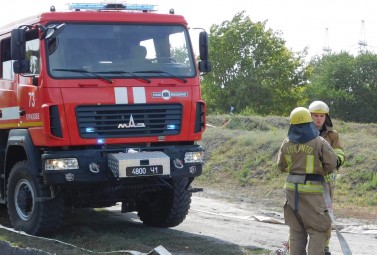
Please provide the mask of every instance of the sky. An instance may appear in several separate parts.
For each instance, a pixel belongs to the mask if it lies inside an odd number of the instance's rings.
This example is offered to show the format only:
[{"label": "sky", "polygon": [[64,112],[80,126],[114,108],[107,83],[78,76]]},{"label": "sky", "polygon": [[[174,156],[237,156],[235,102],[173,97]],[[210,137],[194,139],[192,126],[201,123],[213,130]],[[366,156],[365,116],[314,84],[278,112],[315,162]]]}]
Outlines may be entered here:
[{"label": "sky", "polygon": [[[128,4],[157,4],[159,13],[168,13],[172,7],[176,14],[184,15],[190,27],[201,27],[209,31],[210,26],[214,24],[219,25],[224,21],[232,19],[238,13],[244,10],[253,22],[266,21],[266,28],[281,32],[281,36],[286,42],[287,47],[296,52],[301,51],[307,46],[309,56],[324,54],[323,48],[329,48],[334,52],[347,51],[356,55],[360,48],[359,41],[366,42],[370,51],[377,52],[377,1],[373,0],[229,0],[185,0],[127,0]],[[4,0],[8,3],[2,5],[0,12],[0,27],[16,20],[42,12],[49,11],[49,6],[54,5],[58,11],[67,9],[67,3],[76,2],[100,2],[102,1],[80,0],[76,1],[62,0],[18,0],[8,1]]]}]

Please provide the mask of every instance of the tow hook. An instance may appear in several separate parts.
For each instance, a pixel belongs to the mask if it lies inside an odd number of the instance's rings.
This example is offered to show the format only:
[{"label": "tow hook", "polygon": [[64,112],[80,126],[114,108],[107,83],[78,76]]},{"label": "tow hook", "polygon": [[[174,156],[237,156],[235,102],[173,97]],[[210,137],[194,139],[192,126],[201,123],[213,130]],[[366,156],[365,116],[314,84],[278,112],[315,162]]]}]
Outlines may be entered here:
[{"label": "tow hook", "polygon": [[202,192],[203,190],[203,188],[193,188],[191,187],[187,189],[187,191],[193,193],[198,192]]},{"label": "tow hook", "polygon": [[183,162],[183,161],[177,158],[173,160],[173,163],[176,168],[181,169],[184,167]]}]

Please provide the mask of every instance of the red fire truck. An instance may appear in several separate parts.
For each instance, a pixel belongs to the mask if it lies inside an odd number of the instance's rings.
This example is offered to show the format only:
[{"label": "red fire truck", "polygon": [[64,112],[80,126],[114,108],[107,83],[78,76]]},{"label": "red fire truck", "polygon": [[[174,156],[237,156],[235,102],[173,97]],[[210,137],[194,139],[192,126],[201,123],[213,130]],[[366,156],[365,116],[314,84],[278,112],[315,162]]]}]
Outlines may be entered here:
[{"label": "red fire truck", "polygon": [[9,216],[14,228],[32,234],[46,234],[56,229],[63,220],[64,207],[107,207],[120,202],[122,212],[136,211],[144,224],[155,227],[172,227],[181,223],[187,215],[191,200],[191,193],[200,189],[192,188],[191,182],[202,173],[203,149],[197,144],[205,128],[205,104],[201,98],[199,75],[209,72],[211,67],[208,57],[208,36],[204,30],[199,33],[199,56],[197,61],[190,39],[186,20],[172,11],[168,14],[155,13],[156,5],[133,5],[126,3],[112,3],[85,4],[70,4],[67,11],[57,12],[53,6],[49,12],[18,21],[0,28],[0,202],[7,205]]}]

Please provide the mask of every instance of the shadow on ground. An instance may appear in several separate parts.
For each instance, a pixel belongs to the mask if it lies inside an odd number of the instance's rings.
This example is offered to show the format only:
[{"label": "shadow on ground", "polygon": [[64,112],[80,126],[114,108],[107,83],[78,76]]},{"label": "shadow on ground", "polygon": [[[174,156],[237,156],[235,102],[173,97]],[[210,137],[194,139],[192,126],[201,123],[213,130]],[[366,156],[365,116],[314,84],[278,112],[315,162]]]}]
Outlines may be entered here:
[{"label": "shadow on ground", "polygon": [[[59,255],[69,255],[105,253],[113,252],[113,254],[132,254],[127,251],[137,251],[146,254],[158,246],[162,246],[173,255],[217,255],[221,254],[236,255],[269,254],[269,252],[260,248],[251,246],[245,247],[241,247],[212,237],[193,234],[177,230],[173,228],[167,229],[154,228],[148,227],[142,224],[136,214],[132,213],[122,214],[116,212],[99,209],[74,209],[76,210],[66,212],[65,220],[62,226],[54,233],[45,239],[33,237],[22,236],[18,234],[9,232],[5,230],[0,230],[0,238],[9,242],[14,243],[21,248],[31,247],[37,249]],[[0,224],[10,227],[8,216],[5,208],[0,208]]]}]

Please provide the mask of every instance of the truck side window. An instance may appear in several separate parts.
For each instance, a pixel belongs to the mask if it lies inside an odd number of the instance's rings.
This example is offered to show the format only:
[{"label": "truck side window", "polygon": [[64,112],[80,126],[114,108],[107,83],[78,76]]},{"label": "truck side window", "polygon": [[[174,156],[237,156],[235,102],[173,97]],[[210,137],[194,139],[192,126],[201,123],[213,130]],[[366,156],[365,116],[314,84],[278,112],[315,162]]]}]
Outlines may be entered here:
[{"label": "truck side window", "polygon": [[1,61],[0,76],[3,80],[4,79],[12,80],[14,76],[12,65],[13,61],[11,59],[11,42],[10,38],[6,38],[0,42],[1,46],[1,51],[0,49],[1,55]]},{"label": "truck side window", "polygon": [[40,66],[40,49],[39,44],[40,40],[37,38],[29,40],[26,41],[26,59],[30,61],[30,73],[33,74],[39,74]]}]

